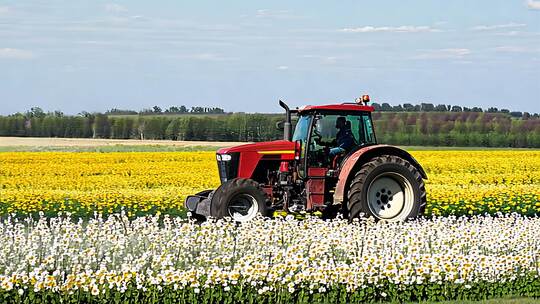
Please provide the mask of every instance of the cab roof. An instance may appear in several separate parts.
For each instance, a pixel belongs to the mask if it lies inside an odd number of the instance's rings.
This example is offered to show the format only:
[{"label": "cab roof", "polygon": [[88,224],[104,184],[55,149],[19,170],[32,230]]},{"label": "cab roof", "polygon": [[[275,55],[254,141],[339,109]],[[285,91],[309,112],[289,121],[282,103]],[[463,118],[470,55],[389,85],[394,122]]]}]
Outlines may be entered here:
[{"label": "cab roof", "polygon": [[321,105],[313,106],[309,105],[298,108],[297,111],[300,113],[304,112],[321,110],[322,111],[354,111],[373,112],[375,107],[354,103],[344,103],[340,104]]}]

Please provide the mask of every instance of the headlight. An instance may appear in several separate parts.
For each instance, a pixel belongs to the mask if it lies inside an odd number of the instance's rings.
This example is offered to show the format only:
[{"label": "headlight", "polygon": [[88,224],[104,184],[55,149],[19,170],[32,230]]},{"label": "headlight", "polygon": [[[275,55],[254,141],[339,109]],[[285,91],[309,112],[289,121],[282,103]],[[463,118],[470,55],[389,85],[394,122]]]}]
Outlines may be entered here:
[{"label": "headlight", "polygon": [[217,161],[221,161],[222,159],[220,154],[216,154],[216,157]]},{"label": "headlight", "polygon": [[221,160],[224,161],[230,161],[232,159],[231,155],[227,154],[222,154],[221,156]]}]

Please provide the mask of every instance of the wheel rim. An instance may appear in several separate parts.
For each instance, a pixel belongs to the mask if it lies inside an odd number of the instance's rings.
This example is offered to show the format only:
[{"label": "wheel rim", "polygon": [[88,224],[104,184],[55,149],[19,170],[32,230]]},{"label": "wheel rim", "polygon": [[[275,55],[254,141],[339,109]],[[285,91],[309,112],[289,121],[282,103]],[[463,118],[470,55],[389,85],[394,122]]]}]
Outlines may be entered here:
[{"label": "wheel rim", "polygon": [[239,222],[248,221],[252,219],[257,215],[258,211],[258,204],[256,199],[252,195],[246,194],[238,194],[232,198],[228,205],[228,212],[229,216],[233,218],[234,220]]},{"label": "wheel rim", "polygon": [[411,183],[402,175],[394,172],[390,173],[386,172],[379,175],[371,182],[368,188],[367,193],[368,206],[372,214],[379,219],[391,221],[398,221],[405,220],[413,208],[414,204],[414,196]]}]

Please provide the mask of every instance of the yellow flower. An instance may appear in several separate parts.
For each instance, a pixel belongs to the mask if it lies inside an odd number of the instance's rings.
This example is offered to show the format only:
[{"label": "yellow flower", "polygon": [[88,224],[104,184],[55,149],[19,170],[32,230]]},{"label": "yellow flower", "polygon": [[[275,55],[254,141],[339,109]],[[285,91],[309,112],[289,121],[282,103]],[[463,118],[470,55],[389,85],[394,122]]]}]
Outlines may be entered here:
[{"label": "yellow flower", "polygon": [[[183,210],[183,201],[186,196],[204,189],[216,188],[219,184],[214,152],[130,152],[108,153],[31,152],[0,152],[0,215],[11,213],[29,214],[41,211],[52,214],[62,211],[90,215],[95,211],[105,213],[119,212],[123,207],[131,217],[142,213],[164,213]],[[540,212],[540,151],[516,150],[488,151],[412,151],[413,155],[424,168],[427,173],[426,187],[428,196],[427,213],[435,215],[454,214],[474,214],[488,212],[516,212],[527,214]]]}]

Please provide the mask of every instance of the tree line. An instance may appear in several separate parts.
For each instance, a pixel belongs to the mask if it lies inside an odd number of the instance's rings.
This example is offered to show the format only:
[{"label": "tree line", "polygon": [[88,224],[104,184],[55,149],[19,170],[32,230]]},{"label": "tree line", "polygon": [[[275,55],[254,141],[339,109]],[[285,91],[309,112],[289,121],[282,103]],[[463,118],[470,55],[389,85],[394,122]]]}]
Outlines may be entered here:
[{"label": "tree line", "polygon": [[171,114],[224,114],[225,112],[222,108],[216,107],[205,107],[195,106],[188,108],[183,105],[181,106],[172,106],[164,110],[158,106],[154,106],[151,108],[144,109],[140,111],[118,109],[116,108],[111,109],[105,112],[105,114],[112,115],[148,115]]},{"label": "tree line", "polygon": [[378,141],[398,145],[439,146],[485,147],[540,148],[540,118],[536,117],[522,118],[514,118],[508,114],[500,113],[470,112],[394,112],[390,113],[384,112],[374,112],[373,117]]},{"label": "tree line", "polygon": [[393,106],[388,103],[371,103],[377,112],[476,112],[497,113],[508,114],[513,117],[520,118],[539,118],[539,114],[537,113],[532,114],[528,112],[515,111],[511,111],[507,109],[499,109],[496,107],[490,107],[484,110],[482,107],[467,107],[455,105],[447,105],[441,104],[435,105],[431,103],[423,103],[415,105],[408,103]]},{"label": "tree line", "polygon": [[[78,115],[66,115],[59,111],[46,113],[37,107],[25,113],[19,113],[7,116],[0,116],[0,136],[64,137],[73,138],[149,139],[189,140],[204,141],[264,141],[282,138],[282,132],[275,125],[284,118],[281,114],[256,114],[236,113],[210,116],[204,115],[117,115],[84,112]],[[374,112],[373,116],[378,142],[399,145],[439,146],[458,146],[540,148],[540,118],[536,115],[522,115],[518,117],[505,112],[459,111],[446,111]]]}]

